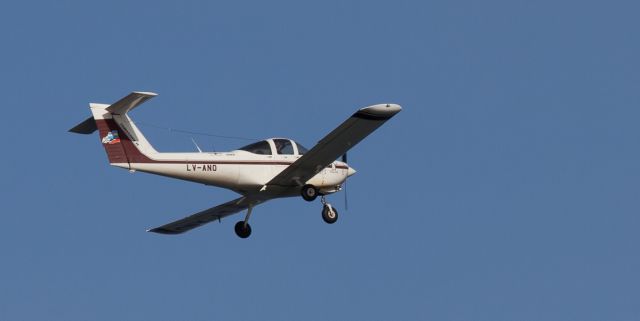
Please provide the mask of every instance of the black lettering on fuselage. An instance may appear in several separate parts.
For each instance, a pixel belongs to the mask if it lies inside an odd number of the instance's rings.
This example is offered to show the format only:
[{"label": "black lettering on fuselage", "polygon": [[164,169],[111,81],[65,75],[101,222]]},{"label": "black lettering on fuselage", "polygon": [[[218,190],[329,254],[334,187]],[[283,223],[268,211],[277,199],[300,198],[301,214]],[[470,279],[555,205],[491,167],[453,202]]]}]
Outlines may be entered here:
[{"label": "black lettering on fuselage", "polygon": [[217,171],[217,165],[215,164],[191,164],[187,163],[186,166],[186,171],[190,172],[193,171]]}]

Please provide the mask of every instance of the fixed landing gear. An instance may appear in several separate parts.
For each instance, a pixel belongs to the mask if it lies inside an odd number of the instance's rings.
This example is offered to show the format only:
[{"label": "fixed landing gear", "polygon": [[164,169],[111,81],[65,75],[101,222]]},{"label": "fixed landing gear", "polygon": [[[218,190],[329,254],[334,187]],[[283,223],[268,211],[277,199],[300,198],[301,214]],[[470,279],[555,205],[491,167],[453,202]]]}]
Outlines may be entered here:
[{"label": "fixed landing gear", "polygon": [[319,193],[318,189],[314,186],[310,184],[305,184],[301,189],[301,194],[303,199],[310,202],[314,200],[320,195],[321,197],[321,202],[323,206],[322,212],[322,218],[326,223],[331,224],[335,223],[338,218],[338,211],[330,204],[326,200],[324,195]]},{"label": "fixed landing gear", "polygon": [[322,218],[326,223],[331,224],[335,223],[337,221],[338,217],[338,212],[332,205],[327,202],[326,201],[324,196],[321,196],[321,201],[323,205],[322,214]]},{"label": "fixed landing gear", "polygon": [[253,206],[249,205],[248,210],[246,215],[245,220],[237,222],[234,228],[236,233],[238,237],[243,238],[248,238],[251,234],[251,227],[248,222],[251,215],[252,210]]},{"label": "fixed landing gear", "polygon": [[235,232],[239,238],[247,238],[250,236],[251,232],[251,226],[243,221],[240,221],[235,224]]},{"label": "fixed landing gear", "polygon": [[312,185],[308,184],[302,187],[301,192],[303,199],[309,202],[314,201],[317,197],[319,193],[316,187]]}]

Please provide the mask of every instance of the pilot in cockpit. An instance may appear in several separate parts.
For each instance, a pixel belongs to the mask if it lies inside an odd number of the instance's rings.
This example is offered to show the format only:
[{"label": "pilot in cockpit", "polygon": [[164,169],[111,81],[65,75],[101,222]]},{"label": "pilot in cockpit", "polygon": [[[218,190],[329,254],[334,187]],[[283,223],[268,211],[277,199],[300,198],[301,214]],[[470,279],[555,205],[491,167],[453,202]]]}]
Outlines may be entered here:
[{"label": "pilot in cockpit", "polygon": [[274,140],[274,142],[276,149],[277,154],[283,154],[283,152],[282,151],[285,146],[285,144],[283,140]]}]

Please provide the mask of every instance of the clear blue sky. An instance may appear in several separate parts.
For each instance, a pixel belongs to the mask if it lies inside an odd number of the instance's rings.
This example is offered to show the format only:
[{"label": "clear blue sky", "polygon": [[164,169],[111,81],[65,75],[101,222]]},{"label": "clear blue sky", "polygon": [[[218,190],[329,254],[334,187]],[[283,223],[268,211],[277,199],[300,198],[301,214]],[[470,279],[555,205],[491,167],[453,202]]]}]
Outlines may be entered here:
[{"label": "clear blue sky", "polygon": [[[0,258],[0,320],[640,320],[640,148],[640,49],[637,1],[234,1],[215,3],[211,1],[26,1],[0,4],[0,103],[4,150],[2,159]],[[157,91],[160,95],[131,114],[136,121],[229,136],[258,137],[286,136],[310,146],[361,106],[385,102],[401,103],[405,110],[351,151],[350,162],[359,172],[349,180],[349,212],[343,209],[342,193],[330,198],[342,213],[337,225],[322,223],[319,203],[310,204],[298,198],[270,202],[257,208],[252,218],[253,236],[240,241],[232,230],[239,215],[177,237],[145,233],[147,229],[233,198],[229,191],[109,167],[97,136],[72,135],[65,131],[89,115],[88,102],[113,102],[133,90]],[[191,137],[149,127],[142,129],[160,151],[194,151]],[[194,136],[204,149],[233,149],[247,142]]]}]

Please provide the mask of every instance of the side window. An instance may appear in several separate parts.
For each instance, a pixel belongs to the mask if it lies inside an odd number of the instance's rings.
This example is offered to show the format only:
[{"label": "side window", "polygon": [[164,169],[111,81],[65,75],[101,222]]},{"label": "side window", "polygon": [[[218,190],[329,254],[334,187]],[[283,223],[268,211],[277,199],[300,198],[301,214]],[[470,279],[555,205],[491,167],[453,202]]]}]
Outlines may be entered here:
[{"label": "side window", "polygon": [[274,139],[274,142],[276,149],[277,154],[284,155],[292,155],[294,154],[294,150],[292,145],[290,141],[286,139]]},{"label": "side window", "polygon": [[255,154],[266,155],[271,155],[271,149],[269,143],[266,141],[261,141],[243,147],[239,149],[242,150],[247,151]]}]

